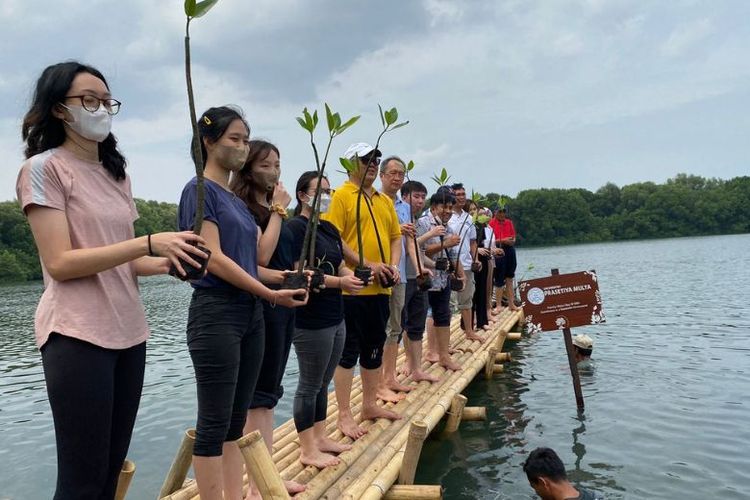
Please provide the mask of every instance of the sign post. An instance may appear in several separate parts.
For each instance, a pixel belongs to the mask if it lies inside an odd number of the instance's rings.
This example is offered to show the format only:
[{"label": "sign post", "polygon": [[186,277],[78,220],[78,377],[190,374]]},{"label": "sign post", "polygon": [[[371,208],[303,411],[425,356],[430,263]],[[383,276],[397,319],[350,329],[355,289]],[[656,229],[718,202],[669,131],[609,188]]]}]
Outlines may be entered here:
[{"label": "sign post", "polygon": [[578,408],[583,411],[584,403],[571,333],[571,327],[599,324],[605,322],[598,282],[595,270],[561,275],[558,269],[552,269],[550,277],[524,281],[519,284],[526,325],[531,333],[538,333],[548,331],[562,330]]}]

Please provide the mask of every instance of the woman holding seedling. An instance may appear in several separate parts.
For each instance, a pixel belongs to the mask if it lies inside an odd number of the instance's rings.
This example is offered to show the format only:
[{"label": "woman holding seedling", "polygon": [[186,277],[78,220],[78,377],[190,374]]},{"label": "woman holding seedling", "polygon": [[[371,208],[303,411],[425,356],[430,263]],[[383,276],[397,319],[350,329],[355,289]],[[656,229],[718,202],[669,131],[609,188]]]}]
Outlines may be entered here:
[{"label": "woman holding seedling", "polygon": [[[250,401],[257,382],[264,350],[264,331],[263,310],[260,299],[266,300],[272,306],[295,307],[306,303],[305,290],[270,290],[258,280],[280,283],[284,272],[258,268],[258,227],[246,204],[229,189],[229,175],[243,169],[249,152],[249,126],[237,109],[228,106],[208,109],[198,120],[198,135],[204,164],[205,196],[202,234],[211,253],[206,276],[192,282],[194,290],[190,305],[187,327],[187,341],[196,376],[198,401],[198,414],[193,464],[201,499],[240,499],[242,495],[243,462],[239,449],[233,441],[241,437]],[[180,228],[192,229],[196,207],[196,177],[183,190],[178,213]],[[304,300],[295,300],[294,294],[304,294]]]},{"label": "woman holding seedling", "polygon": [[138,218],[123,157],[110,130],[113,117],[122,104],[112,96],[104,76],[94,68],[74,61],[47,66],[37,81],[32,104],[22,124],[26,160],[17,178],[17,198],[29,221],[42,263],[45,287],[36,312],[35,327],[55,429],[58,469],[55,498],[113,498],[118,477],[127,453],[143,385],[148,327],[139,294],[137,276],[168,273],[171,261],[179,274],[184,274],[179,258],[192,265],[198,265],[194,258],[207,256],[190,243],[204,243],[200,236],[190,233],[163,233],[134,238],[133,222]]},{"label": "woman holding seedling", "polygon": [[[280,154],[278,148],[269,142],[262,140],[250,140],[249,151],[244,167],[231,178],[230,188],[247,206],[255,219],[261,234],[258,240],[258,265],[278,271],[285,271],[293,268],[294,256],[291,249],[292,237],[284,221],[291,198],[280,181]],[[260,431],[270,452],[273,442],[273,423],[274,409],[283,394],[282,380],[290,351],[295,321],[295,309],[281,306],[275,307],[268,301],[262,300],[265,335],[263,358],[259,377],[251,400],[243,433],[247,434],[255,430]],[[302,491],[304,487],[294,482],[286,482],[290,495]],[[273,289],[279,289],[279,285],[268,285]]]},{"label": "woman holding seedling", "polygon": [[[297,310],[294,344],[299,366],[299,380],[293,407],[294,423],[300,439],[300,461],[305,465],[310,465],[320,468],[337,465],[340,460],[334,455],[347,450],[352,446],[334,441],[327,437],[325,422],[328,403],[328,387],[342,354],[346,334],[342,289],[354,295],[363,289],[364,283],[345,265],[341,235],[329,221],[321,220],[315,238],[315,265],[325,273],[325,288],[311,295],[307,305]],[[299,178],[295,190],[297,202],[294,218],[290,220],[288,225],[293,236],[292,254],[301,256],[307,223],[313,212],[312,206],[318,183],[318,171],[307,171]],[[326,213],[330,204],[331,190],[327,178],[323,177],[321,181],[320,200],[320,214]]]}]

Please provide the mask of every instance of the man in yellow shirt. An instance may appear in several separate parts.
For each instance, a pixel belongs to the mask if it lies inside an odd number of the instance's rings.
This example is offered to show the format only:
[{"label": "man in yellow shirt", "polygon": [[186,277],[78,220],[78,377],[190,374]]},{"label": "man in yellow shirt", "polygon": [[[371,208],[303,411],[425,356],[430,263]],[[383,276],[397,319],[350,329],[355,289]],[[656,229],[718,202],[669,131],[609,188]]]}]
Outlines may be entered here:
[{"label": "man in yellow shirt", "polygon": [[[346,336],[344,351],[334,376],[335,390],[339,412],[338,428],[346,435],[356,440],[367,432],[356,424],[351,411],[350,399],[354,367],[359,359],[363,393],[362,420],[385,418],[396,420],[402,418],[398,414],[377,405],[377,392],[388,318],[390,313],[389,304],[390,287],[382,286],[389,281],[398,283],[400,278],[397,264],[400,259],[402,246],[400,225],[392,200],[374,189],[373,184],[377,176],[381,153],[367,143],[355,143],[348,148],[344,156],[357,163],[358,168],[349,173],[349,180],[334,192],[329,210],[323,217],[339,230],[343,242],[344,256],[348,266],[353,269],[359,266],[359,248],[357,234],[357,204],[359,199],[364,266],[372,269],[372,280],[357,296],[344,293]],[[358,197],[361,184],[362,196]]]}]

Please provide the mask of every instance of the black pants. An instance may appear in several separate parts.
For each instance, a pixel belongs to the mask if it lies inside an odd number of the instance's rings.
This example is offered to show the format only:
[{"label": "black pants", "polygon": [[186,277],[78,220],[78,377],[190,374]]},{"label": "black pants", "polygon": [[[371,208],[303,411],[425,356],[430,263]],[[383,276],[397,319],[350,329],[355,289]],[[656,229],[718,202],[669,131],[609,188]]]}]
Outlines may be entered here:
[{"label": "black pants", "polygon": [[[53,332],[41,350],[43,366],[49,400],[54,420],[58,465],[57,483],[54,499],[107,500],[114,498],[117,480],[127,453],[141,395],[145,365],[146,342],[124,350],[107,349]],[[13,467],[13,463],[6,463],[5,467]]]},{"label": "black pants", "polygon": [[480,261],[482,264],[482,270],[474,274],[475,282],[475,289],[473,299],[473,310],[477,329],[481,329],[488,324],[487,299],[487,282],[489,274],[488,270],[489,264],[489,259],[480,257]]},{"label": "black pants", "polygon": [[404,306],[402,312],[402,325],[410,341],[421,341],[423,337],[427,315],[427,292],[420,291],[417,285],[416,279],[411,278],[407,281]]},{"label": "black pants", "polygon": [[505,278],[514,278],[517,266],[516,252],[514,246],[502,245],[504,255],[500,257],[496,257],[495,261],[496,265],[493,278],[494,286],[499,287],[505,286]]},{"label": "black pants", "polygon": [[236,440],[241,437],[247,413],[247,409],[254,391],[261,365],[264,347],[264,327],[262,306],[259,299],[249,293],[234,289],[195,289],[190,305],[187,327],[187,341],[194,368],[197,385],[198,414],[194,450],[195,456],[221,456],[224,442]]},{"label": "black pants", "polygon": [[347,369],[353,368],[359,359],[360,366],[365,369],[378,369],[382,363],[383,348],[386,338],[386,328],[390,314],[389,295],[379,295],[355,296],[344,296],[346,336],[344,348],[339,365]]},{"label": "black pants", "polygon": [[259,408],[274,408],[283,395],[283,388],[282,381],[290,352],[295,329],[295,309],[278,306],[273,308],[267,301],[263,300],[263,312],[265,328],[265,343],[261,370],[250,405],[250,409]]},{"label": "black pants", "polygon": [[445,327],[450,326],[451,317],[450,302],[451,290],[449,284],[439,291],[428,291],[428,301],[432,311],[433,322],[435,327]]}]

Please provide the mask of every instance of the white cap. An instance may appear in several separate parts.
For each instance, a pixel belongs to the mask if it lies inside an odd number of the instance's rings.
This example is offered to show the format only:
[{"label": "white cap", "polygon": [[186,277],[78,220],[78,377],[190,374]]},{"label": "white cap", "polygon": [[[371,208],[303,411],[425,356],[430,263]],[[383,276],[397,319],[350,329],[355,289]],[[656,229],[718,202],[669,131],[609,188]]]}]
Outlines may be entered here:
[{"label": "white cap", "polygon": [[[355,143],[349,146],[345,152],[343,156],[348,159],[352,159],[356,156],[361,158],[376,149],[368,143],[361,142],[359,143]],[[379,149],[376,153],[380,153]]]},{"label": "white cap", "polygon": [[572,340],[572,344],[582,349],[589,350],[593,348],[593,340],[587,335],[583,334],[579,334],[574,336]]}]

